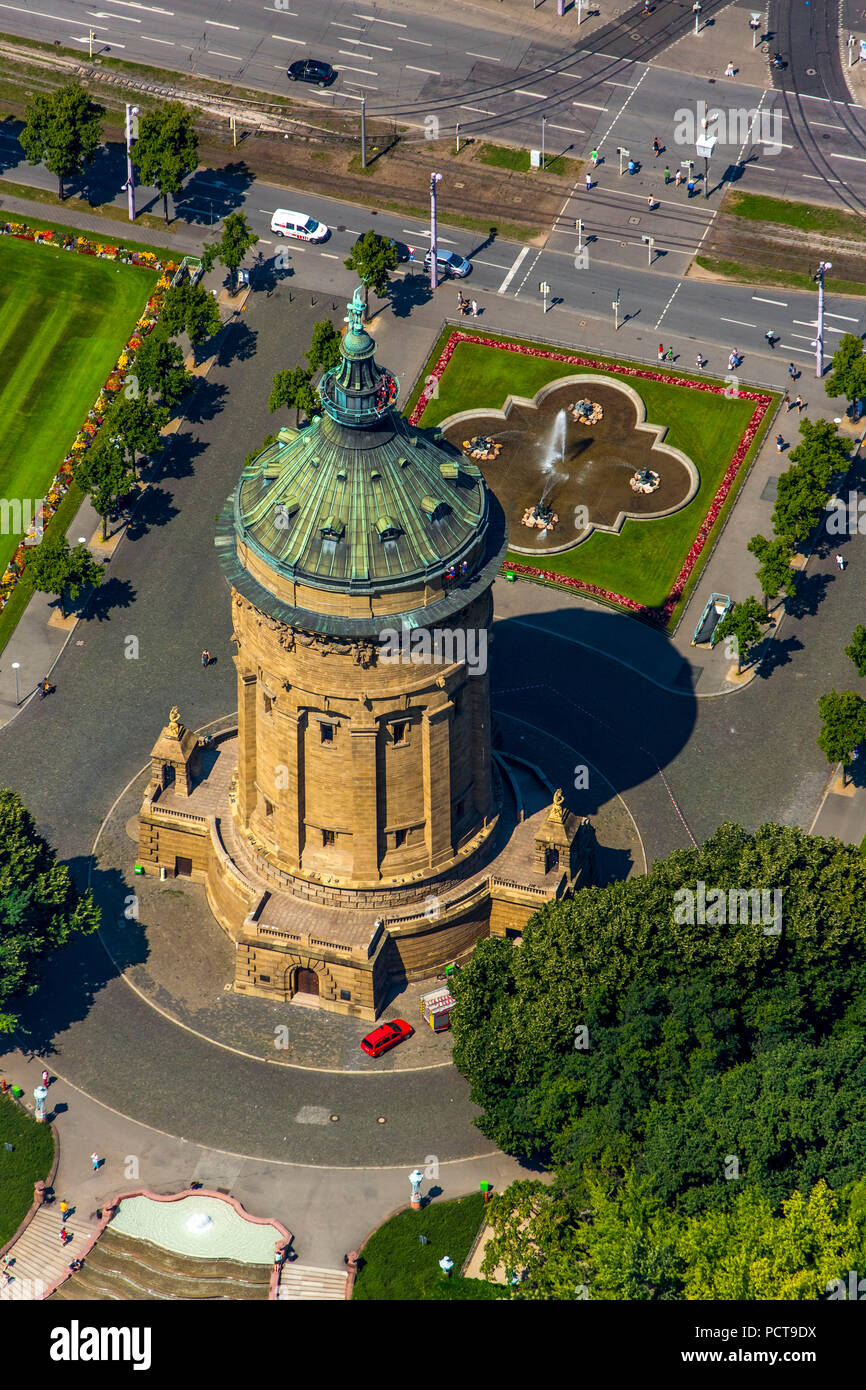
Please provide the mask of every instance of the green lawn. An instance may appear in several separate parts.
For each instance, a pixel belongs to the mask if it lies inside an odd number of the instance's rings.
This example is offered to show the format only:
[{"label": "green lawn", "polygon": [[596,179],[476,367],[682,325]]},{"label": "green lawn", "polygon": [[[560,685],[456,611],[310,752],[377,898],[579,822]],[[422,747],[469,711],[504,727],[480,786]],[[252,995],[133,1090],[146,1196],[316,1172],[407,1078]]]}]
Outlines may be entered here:
[{"label": "green lawn", "polygon": [[[12,1237],[32,1204],[35,1180],[46,1180],[53,1158],[53,1140],[49,1124],[36,1122],[8,1096],[0,1096],[0,1248]],[[7,1143],[12,1145],[11,1150],[6,1148]]]},{"label": "green lawn", "polygon": [[[382,1226],[365,1246],[353,1293],[355,1299],[383,1301],[409,1301],[482,1300],[506,1297],[506,1289],[483,1280],[459,1278],[457,1273],[468,1254],[483,1219],[483,1199],[479,1193],[455,1201],[430,1203],[419,1211],[403,1211]],[[438,1263],[445,1254],[454,1261],[454,1272],[448,1277],[443,1276]],[[429,1243],[423,1246],[418,1238],[425,1234]]]},{"label": "green lawn", "polygon": [[[157,273],[7,237],[0,239],[0,498],[30,500],[32,508],[45,493],[133,328],[156,282]],[[21,536],[0,533],[0,574],[5,568]]]},{"label": "green lawn", "polygon": [[[478,156],[480,162],[490,166],[522,172],[529,172],[531,168],[530,154],[528,149],[520,149],[486,143],[481,146]],[[575,178],[581,169],[581,161],[554,154],[548,149],[545,154],[544,172]]]},{"label": "green lawn", "polygon": [[725,212],[750,220],[770,222],[809,231],[816,231],[828,236],[833,234],[861,239],[866,237],[866,227],[861,216],[857,214],[808,203],[780,199],[773,197],[732,191],[724,206]]},{"label": "green lawn", "polygon": [[[627,596],[651,608],[660,606],[667,597],[755,407],[753,402],[630,377],[624,379],[643,398],[649,422],[668,425],[666,442],[687,454],[698,467],[701,481],[697,495],[685,508],[669,517],[651,521],[626,521],[618,536],[597,532],[573,550],[537,558],[514,553],[508,557],[511,563],[534,564],[554,573],[577,578]],[[508,393],[532,397],[539,388],[558,377],[598,371],[540,358],[526,357],[477,344],[459,343],[439,383],[439,398],[431,400],[420,423],[430,427],[458,411],[486,406],[500,409]],[[437,360],[447,336],[443,335],[421,376],[422,383]],[[579,355],[595,356],[590,349],[574,349]],[[727,497],[726,508],[732,505],[736,484]],[[748,469],[748,459],[738,472],[741,481]],[[697,564],[690,580],[691,588],[701,567]],[[709,544],[702,553],[704,560],[709,553]],[[716,522],[716,535],[724,515]]]}]

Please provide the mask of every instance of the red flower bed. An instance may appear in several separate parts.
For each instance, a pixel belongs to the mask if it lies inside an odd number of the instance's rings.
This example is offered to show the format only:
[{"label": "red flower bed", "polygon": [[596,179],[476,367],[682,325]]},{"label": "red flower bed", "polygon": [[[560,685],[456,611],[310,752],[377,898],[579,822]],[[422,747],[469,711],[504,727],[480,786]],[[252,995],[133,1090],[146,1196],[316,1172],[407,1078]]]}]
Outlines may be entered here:
[{"label": "red flower bed", "polygon": [[[766,392],[740,391],[739,398],[755,402],[755,408],[679,573],[669,594],[660,608],[650,609],[632,599],[581,580],[520,563],[506,564],[503,570],[540,579],[562,588],[573,589],[607,600],[653,621],[666,624],[680,599],[697,560],[703,550],[727,496],[772,401],[772,396]],[[670,373],[602,361],[597,359],[497,340],[455,329],[451,334],[409,418],[410,426],[418,424],[458,344],[462,342],[478,344],[505,351],[596,369],[607,374],[662,382],[667,384],[724,396],[729,388],[706,381],[696,381]]]}]

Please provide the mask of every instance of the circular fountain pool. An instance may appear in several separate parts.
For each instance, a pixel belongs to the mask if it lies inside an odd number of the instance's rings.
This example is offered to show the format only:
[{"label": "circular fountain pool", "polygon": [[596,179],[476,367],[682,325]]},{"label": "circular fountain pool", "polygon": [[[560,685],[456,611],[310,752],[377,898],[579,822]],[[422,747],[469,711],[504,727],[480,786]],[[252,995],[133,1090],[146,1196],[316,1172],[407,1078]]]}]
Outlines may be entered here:
[{"label": "circular fountain pool", "polygon": [[178,1254],[214,1259],[228,1259],[254,1264],[272,1264],[276,1244],[283,1234],[271,1223],[256,1223],[240,1215],[230,1203],[216,1198],[196,1195],[172,1201],[158,1201],[146,1196],[136,1196],[123,1199],[111,1223],[111,1229],[121,1234],[149,1241]]}]

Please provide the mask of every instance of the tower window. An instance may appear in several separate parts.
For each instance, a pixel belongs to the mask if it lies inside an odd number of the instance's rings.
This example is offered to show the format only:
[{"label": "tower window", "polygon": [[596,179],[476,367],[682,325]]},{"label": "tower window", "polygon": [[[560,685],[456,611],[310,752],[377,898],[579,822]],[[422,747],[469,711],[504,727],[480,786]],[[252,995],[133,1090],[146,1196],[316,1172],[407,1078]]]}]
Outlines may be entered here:
[{"label": "tower window", "polygon": [[272,803],[266,798],[264,800],[264,808],[266,816],[272,816],[274,807]]},{"label": "tower window", "polygon": [[266,694],[263,697],[264,714],[270,714],[272,711],[273,703],[273,699]]},{"label": "tower window", "polygon": [[395,848],[399,848],[405,845],[407,837],[407,829],[399,829],[395,831]]},{"label": "tower window", "polygon": [[400,721],[394,723],[392,727],[393,731],[393,742],[396,744],[403,744],[407,742],[408,736],[409,721]]},{"label": "tower window", "polygon": [[321,722],[320,725],[321,743],[326,744],[334,743],[334,728],[333,724]]},{"label": "tower window", "polygon": [[335,831],[324,829],[322,831],[322,839],[323,847],[333,846],[335,843]]}]

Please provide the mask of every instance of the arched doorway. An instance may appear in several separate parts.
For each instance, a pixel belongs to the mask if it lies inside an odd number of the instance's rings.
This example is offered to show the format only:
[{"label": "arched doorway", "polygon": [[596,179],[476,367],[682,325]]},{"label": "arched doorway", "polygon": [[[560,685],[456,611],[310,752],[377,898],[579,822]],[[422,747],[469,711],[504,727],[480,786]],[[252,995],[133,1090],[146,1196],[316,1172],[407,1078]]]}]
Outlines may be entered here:
[{"label": "arched doorway", "polygon": [[313,970],[305,968],[298,968],[296,972],[295,985],[295,993],[300,993],[318,996],[319,992],[319,978],[317,973]]}]

